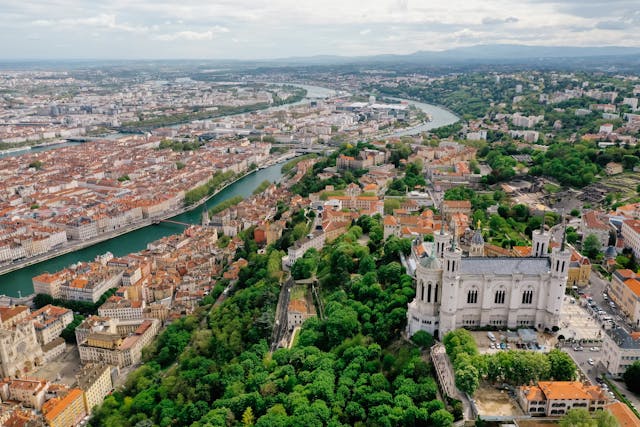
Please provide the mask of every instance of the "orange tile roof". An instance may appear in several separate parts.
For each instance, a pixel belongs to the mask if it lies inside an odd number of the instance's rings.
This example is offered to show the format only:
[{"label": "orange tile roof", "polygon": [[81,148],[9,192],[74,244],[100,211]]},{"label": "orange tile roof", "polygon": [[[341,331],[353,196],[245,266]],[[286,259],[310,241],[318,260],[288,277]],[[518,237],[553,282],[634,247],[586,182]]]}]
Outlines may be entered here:
[{"label": "orange tile roof", "polygon": [[58,417],[61,413],[67,409],[69,405],[73,403],[76,399],[81,398],[83,394],[83,391],[79,389],[71,389],[67,395],[63,398],[55,403],[53,407],[48,410],[44,415],[44,418],[50,423]]},{"label": "orange tile roof", "polygon": [[538,385],[548,400],[578,399],[583,400],[589,400],[591,396],[587,391],[583,383],[576,381],[540,381]]},{"label": "orange tile roof", "polygon": [[467,200],[445,200],[443,203],[444,206],[450,208],[471,208],[471,202]]},{"label": "orange tile roof", "polygon": [[640,296],[640,281],[636,280],[638,279],[631,279],[624,281],[624,283],[636,296]]},{"label": "orange tile roof", "polygon": [[545,400],[545,398],[543,394],[541,389],[537,386],[522,386],[523,391],[524,390],[526,398],[529,401],[541,401]]},{"label": "orange tile roof", "polygon": [[530,246],[513,246],[512,250],[517,256],[522,257],[526,257],[531,255],[532,247]]},{"label": "orange tile roof", "polygon": [[606,408],[617,420],[620,426],[621,427],[640,427],[640,419],[638,419],[628,406],[620,402],[616,402],[607,406]]}]

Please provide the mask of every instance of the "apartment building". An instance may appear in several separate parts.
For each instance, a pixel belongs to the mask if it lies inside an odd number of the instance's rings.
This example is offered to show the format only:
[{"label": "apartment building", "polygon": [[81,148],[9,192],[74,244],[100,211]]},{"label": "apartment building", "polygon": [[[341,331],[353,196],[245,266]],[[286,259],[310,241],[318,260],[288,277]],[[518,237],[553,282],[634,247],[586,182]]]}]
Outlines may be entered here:
[{"label": "apartment building", "polygon": [[141,320],[143,317],[144,307],[145,309],[144,301],[133,301],[114,295],[107,299],[103,305],[98,308],[98,315],[104,317],[108,317],[120,320]]},{"label": "apartment building", "polygon": [[442,213],[445,217],[447,221],[451,220],[452,215],[456,213],[460,213],[465,215],[470,218],[471,214],[471,202],[467,200],[446,200],[442,202]]},{"label": "apartment building", "polygon": [[49,387],[49,381],[37,379],[11,379],[7,378],[0,382],[0,396],[4,402],[9,400],[18,402],[27,407],[35,409],[39,411],[45,402],[46,397],[46,393]]},{"label": "apartment building", "polygon": [[640,277],[632,271],[627,269],[619,269],[613,273],[609,290],[609,296],[628,317],[632,324],[637,327],[640,326]]},{"label": "apartment building", "polygon": [[76,375],[77,387],[84,391],[85,406],[87,413],[91,413],[92,409],[101,404],[106,396],[113,390],[113,386],[111,374],[111,366],[103,364],[88,364],[83,366],[80,372]]},{"label": "apartment building", "polygon": [[293,265],[297,259],[302,258],[304,254],[308,249],[313,248],[317,249],[319,251],[323,248],[325,241],[325,233],[320,230],[316,230],[298,241],[292,246],[288,248],[288,254],[282,258],[283,268],[289,269]]},{"label": "apartment building", "polygon": [[602,350],[603,355],[602,360],[607,370],[612,376],[621,377],[629,366],[633,364],[635,361],[640,360],[640,332],[627,333],[623,328],[614,328],[606,331],[603,337]]},{"label": "apartment building", "polygon": [[85,343],[89,335],[93,333],[117,334],[117,323],[116,319],[112,319],[107,317],[91,316],[84,320],[81,324],[76,327],[75,332],[76,341],[78,345]]},{"label": "apartment building", "polygon": [[58,273],[52,274],[46,272],[32,278],[32,282],[34,289],[34,293],[39,294],[44,294],[52,296],[54,298],[60,298],[61,293],[60,288],[67,278],[66,275]]},{"label": "apartment building", "polygon": [[25,320],[33,323],[36,333],[36,337],[41,346],[43,346],[60,336],[65,327],[73,321],[73,314],[72,310],[65,308],[51,305],[47,305],[30,314],[31,315]]},{"label": "apartment building", "polygon": [[45,420],[50,427],[65,427],[76,426],[87,414],[84,401],[84,392],[79,389],[75,388],[70,390],[62,397],[56,397],[49,400],[45,403],[42,409],[43,415]]},{"label": "apartment building", "polygon": [[640,220],[630,219],[622,222],[621,232],[625,242],[625,246],[631,248],[636,259],[640,259]]},{"label": "apartment building", "polygon": [[20,322],[21,322],[28,318],[30,311],[27,306],[19,305],[15,305],[17,306],[0,307],[0,328],[8,329]]},{"label": "apartment building", "polygon": [[139,362],[141,355],[142,348],[150,343],[157,334],[160,327],[160,321],[157,319],[147,319],[138,324],[136,321],[135,330],[131,333],[90,333],[83,344],[78,345],[80,357],[82,363],[96,362],[105,363],[118,367],[127,367]]},{"label": "apartment building", "polygon": [[540,381],[537,385],[529,386],[520,386],[518,389],[518,401],[520,405],[525,413],[534,416],[544,416],[559,417],[565,415],[569,410],[578,408],[585,409],[591,412],[598,410],[602,410],[610,401],[599,386],[587,385],[578,381]]},{"label": "apartment building", "polygon": [[114,271],[106,269],[95,268],[95,262],[94,265],[84,271],[84,274],[79,274],[74,278],[65,282],[60,285],[60,298],[68,300],[79,301],[84,301],[93,303],[97,302],[104,293],[110,289],[118,287],[121,283],[123,271]]}]

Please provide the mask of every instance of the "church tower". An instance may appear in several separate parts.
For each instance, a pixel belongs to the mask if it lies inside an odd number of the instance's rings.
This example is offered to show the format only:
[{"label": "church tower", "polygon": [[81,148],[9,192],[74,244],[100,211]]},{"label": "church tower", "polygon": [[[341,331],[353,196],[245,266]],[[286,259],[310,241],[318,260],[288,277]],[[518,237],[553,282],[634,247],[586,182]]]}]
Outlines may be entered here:
[{"label": "church tower", "polygon": [[478,220],[476,230],[471,240],[470,245],[469,256],[473,257],[477,257],[484,256],[484,240],[482,235],[481,226],[481,222]]},{"label": "church tower", "polygon": [[462,259],[462,253],[456,244],[456,234],[454,228],[454,234],[451,240],[450,248],[444,252],[443,267],[442,294],[440,316],[440,332],[442,336],[448,332],[456,328],[456,316],[458,301],[459,275]]},{"label": "church tower", "polygon": [[550,241],[551,233],[545,233],[544,226],[544,218],[541,225],[540,230],[533,230],[532,235],[532,257],[548,257],[548,250]]},{"label": "church tower", "polygon": [[415,298],[409,303],[407,313],[407,335],[410,337],[418,331],[423,330],[438,338],[438,321],[440,309],[442,289],[442,267],[441,262],[433,253],[429,256],[420,260],[416,268],[416,291]]},{"label": "church tower", "polygon": [[444,257],[444,253],[447,245],[451,240],[451,236],[445,230],[445,223],[444,216],[441,212],[442,218],[441,228],[439,233],[435,233],[434,236],[435,249],[436,257],[441,259]]},{"label": "church tower", "polygon": [[568,276],[568,272],[571,259],[571,250],[566,247],[566,225],[565,223],[561,245],[559,248],[554,248],[550,257],[550,264],[551,276],[549,280],[547,308],[547,318],[545,324],[558,326],[560,321],[560,311],[565,293]]}]

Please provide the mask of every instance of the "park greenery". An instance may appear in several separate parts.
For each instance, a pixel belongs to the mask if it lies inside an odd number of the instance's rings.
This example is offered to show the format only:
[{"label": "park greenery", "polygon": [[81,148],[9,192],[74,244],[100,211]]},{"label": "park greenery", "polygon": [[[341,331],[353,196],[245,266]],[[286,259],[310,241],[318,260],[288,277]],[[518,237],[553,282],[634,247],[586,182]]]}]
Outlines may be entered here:
[{"label": "park greenery", "polygon": [[426,186],[426,181],[422,172],[422,163],[418,161],[407,164],[405,171],[405,173],[402,178],[397,178],[392,181],[387,192],[387,195],[396,196],[404,196],[407,192],[415,189],[418,187],[422,187]]},{"label": "park greenery", "polygon": [[569,410],[567,413],[559,422],[559,427],[619,427],[619,423],[610,411],[604,411],[600,410],[593,413],[583,408],[575,408]]},{"label": "park greenery", "polygon": [[[550,227],[558,223],[560,216],[551,212],[546,213],[544,217],[531,215],[529,208],[525,204],[506,205],[506,194],[500,190],[492,192],[478,192],[466,187],[460,186],[446,190],[444,200],[470,200],[472,207],[472,219],[474,226],[480,220],[485,240],[492,244],[505,248],[516,246],[528,246],[530,237],[533,230],[540,228],[543,218],[546,225]],[[497,213],[487,215],[487,208],[497,204]]]},{"label": "park greenery", "polygon": [[[145,364],[129,376],[124,389],[114,391],[95,412],[91,425],[124,426],[156,425],[211,426],[417,426],[450,427],[455,417],[437,397],[437,385],[419,348],[432,343],[432,337],[421,334],[414,339],[415,344],[398,339],[406,324],[406,307],[414,292],[411,278],[405,275],[397,254],[410,251],[411,241],[395,238],[370,240],[366,247],[357,242],[364,232],[374,233],[381,230],[380,216],[362,218],[344,234],[320,251],[310,251],[304,259],[310,259],[310,271],[303,273],[317,278],[325,308],[321,315],[306,321],[293,348],[268,351],[282,273],[279,260],[284,253],[271,245],[260,255],[248,232],[243,235],[245,248],[237,255],[247,257],[249,265],[242,270],[235,290],[219,306],[203,305],[193,315],[174,321],[144,353]],[[453,406],[457,417],[461,416],[460,404]]]},{"label": "park greenery", "polygon": [[186,206],[188,206],[200,201],[216,192],[221,186],[235,177],[234,172],[230,171],[225,172],[216,172],[208,182],[189,191],[185,195],[184,202]]},{"label": "park greenery", "polygon": [[349,183],[357,183],[359,178],[366,173],[366,169],[356,170],[348,170],[343,172],[338,176],[334,176],[325,180],[318,179],[318,174],[328,167],[335,167],[337,157],[341,154],[349,156],[356,156],[361,149],[368,148],[376,148],[369,143],[360,142],[355,145],[347,144],[343,144],[340,148],[330,155],[322,158],[302,177],[302,179],[291,187],[291,191],[304,197],[306,197],[311,193],[322,191],[328,185],[333,185],[335,190],[344,190]]},{"label": "park greenery", "polygon": [[96,314],[99,307],[110,297],[116,293],[116,289],[114,288],[108,290],[100,297],[96,303],[84,301],[67,300],[63,299],[55,298],[47,294],[36,294],[33,300],[34,306],[38,309],[50,304],[55,306],[64,307],[69,309],[76,313],[87,316]]},{"label": "park greenery", "polygon": [[188,151],[192,151],[196,150],[202,146],[204,142],[197,140],[180,140],[162,139],[159,144],[158,149],[170,149],[177,152]]},{"label": "park greenery", "polygon": [[74,313],[72,322],[63,329],[61,333],[61,337],[68,343],[72,344],[76,344],[75,329],[84,321],[85,317],[81,315],[75,314]]},{"label": "park greenery", "polygon": [[264,191],[272,184],[271,181],[267,180],[263,180],[253,192],[252,194],[255,195],[262,193]]},{"label": "park greenery", "polygon": [[576,379],[576,366],[568,354],[556,349],[551,350],[548,354],[543,353],[513,350],[503,351],[493,354],[480,355],[474,339],[469,331],[462,329],[449,332],[442,340],[454,368],[456,387],[472,396],[478,388],[481,380],[486,380],[493,383],[507,383],[511,385],[525,385],[530,383],[545,380],[570,381]]},{"label": "park greenery", "polygon": [[238,195],[237,195],[217,204],[210,209],[209,212],[210,215],[214,215],[219,213],[229,208],[238,204],[243,201],[243,197]]}]

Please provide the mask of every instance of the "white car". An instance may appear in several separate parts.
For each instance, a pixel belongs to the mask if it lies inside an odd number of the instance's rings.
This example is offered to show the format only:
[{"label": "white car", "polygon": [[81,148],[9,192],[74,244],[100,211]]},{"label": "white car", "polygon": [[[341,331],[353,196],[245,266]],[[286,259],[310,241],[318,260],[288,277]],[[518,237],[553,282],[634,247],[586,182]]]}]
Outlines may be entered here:
[{"label": "white car", "polygon": [[596,352],[600,350],[599,347],[591,347],[589,350],[593,352]]},{"label": "white car", "polygon": [[589,358],[587,362],[588,362],[589,365],[594,365],[595,362],[594,361],[592,358]]}]

